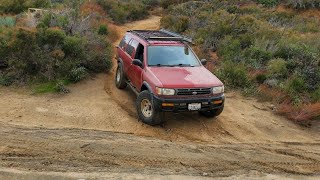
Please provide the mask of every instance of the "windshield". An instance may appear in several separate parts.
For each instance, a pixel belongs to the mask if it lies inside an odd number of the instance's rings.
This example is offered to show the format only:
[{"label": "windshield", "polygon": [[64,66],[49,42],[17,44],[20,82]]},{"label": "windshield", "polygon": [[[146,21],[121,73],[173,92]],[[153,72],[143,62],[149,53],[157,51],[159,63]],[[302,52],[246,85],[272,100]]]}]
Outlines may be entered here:
[{"label": "windshield", "polygon": [[151,66],[199,66],[200,64],[196,57],[190,49],[188,47],[187,49],[183,46],[151,46],[149,47],[148,48],[148,65]]}]

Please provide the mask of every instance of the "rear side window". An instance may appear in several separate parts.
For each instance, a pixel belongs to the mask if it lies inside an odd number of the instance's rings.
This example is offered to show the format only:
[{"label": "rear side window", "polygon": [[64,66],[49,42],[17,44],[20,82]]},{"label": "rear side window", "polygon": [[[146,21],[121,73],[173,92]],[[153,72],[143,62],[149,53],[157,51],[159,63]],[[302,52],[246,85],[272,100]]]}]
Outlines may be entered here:
[{"label": "rear side window", "polygon": [[124,49],[126,47],[130,40],[131,39],[130,36],[126,35],[125,36],[121,41],[119,45],[120,48]]},{"label": "rear side window", "polygon": [[131,57],[133,53],[136,49],[139,44],[139,42],[135,40],[132,40],[126,48],[126,51]]}]

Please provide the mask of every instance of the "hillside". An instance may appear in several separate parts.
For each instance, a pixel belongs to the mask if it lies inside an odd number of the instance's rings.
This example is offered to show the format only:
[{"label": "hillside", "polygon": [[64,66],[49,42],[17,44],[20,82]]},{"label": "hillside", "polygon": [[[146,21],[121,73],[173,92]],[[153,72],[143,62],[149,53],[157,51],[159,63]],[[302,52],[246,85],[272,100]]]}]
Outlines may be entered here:
[{"label": "hillside", "polygon": [[[260,97],[261,100],[273,101],[278,107],[277,112],[297,122],[303,123],[307,120],[319,120],[320,106],[320,28],[319,10],[315,9],[306,11],[307,5],[303,8],[298,5],[270,4],[266,3],[275,1],[261,1],[263,5],[250,1],[241,2],[233,1],[213,1],[206,2],[192,1],[169,7],[161,21],[161,26],[184,34],[193,38],[200,58],[208,58],[212,61],[211,69],[218,77],[224,81],[228,89],[239,89],[246,95]],[[301,8],[298,11],[292,8]],[[314,8],[319,7],[315,4]]]}]

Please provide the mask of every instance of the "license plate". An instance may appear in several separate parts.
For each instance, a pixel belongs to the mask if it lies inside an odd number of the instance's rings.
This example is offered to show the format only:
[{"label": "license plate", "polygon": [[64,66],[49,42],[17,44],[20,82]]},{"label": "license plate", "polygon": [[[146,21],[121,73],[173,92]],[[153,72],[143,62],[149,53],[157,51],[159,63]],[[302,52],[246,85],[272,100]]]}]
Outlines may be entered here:
[{"label": "license plate", "polygon": [[190,103],[192,104],[188,104],[188,110],[191,111],[196,111],[201,109],[201,103]]}]

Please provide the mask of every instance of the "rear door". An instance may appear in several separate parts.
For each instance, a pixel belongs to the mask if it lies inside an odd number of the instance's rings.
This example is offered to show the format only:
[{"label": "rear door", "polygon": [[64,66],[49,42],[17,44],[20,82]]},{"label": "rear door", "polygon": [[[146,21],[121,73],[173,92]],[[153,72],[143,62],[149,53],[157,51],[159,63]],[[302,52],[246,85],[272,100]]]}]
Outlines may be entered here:
[{"label": "rear door", "polygon": [[127,75],[128,69],[130,67],[131,63],[132,59],[131,61],[132,52],[132,50],[130,55],[130,52],[128,48],[130,47],[128,47],[131,40],[131,36],[130,36],[127,34],[122,40],[119,45],[118,48],[118,54],[119,58],[121,58],[124,64],[124,71]]},{"label": "rear door", "polygon": [[[132,65],[132,84],[139,90],[142,85],[143,67],[139,67],[139,66]],[[135,40],[133,40],[132,43],[132,47],[134,48],[134,52],[132,56],[132,59],[139,59],[144,65],[145,53],[145,49],[143,45],[137,41]]]}]

